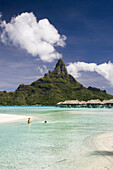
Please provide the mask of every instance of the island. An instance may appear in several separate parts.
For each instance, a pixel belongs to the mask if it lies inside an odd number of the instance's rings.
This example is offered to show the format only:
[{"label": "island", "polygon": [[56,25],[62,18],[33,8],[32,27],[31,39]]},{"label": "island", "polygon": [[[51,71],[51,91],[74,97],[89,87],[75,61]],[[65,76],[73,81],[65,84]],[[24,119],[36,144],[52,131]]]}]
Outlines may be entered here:
[{"label": "island", "polygon": [[88,88],[85,87],[80,83],[71,75],[68,72],[64,63],[61,58],[59,59],[53,71],[50,71],[44,75],[45,76],[35,81],[29,85],[20,84],[18,88],[14,91],[12,92],[0,91],[0,105],[3,106],[35,106],[33,105],[40,106],[55,106],[58,102],[62,101],[63,102],[66,100],[76,100],[83,101],[96,100],[96,99],[100,100],[100,101],[113,99],[112,95],[106,93],[106,90],[101,90],[98,88],[89,86]]}]

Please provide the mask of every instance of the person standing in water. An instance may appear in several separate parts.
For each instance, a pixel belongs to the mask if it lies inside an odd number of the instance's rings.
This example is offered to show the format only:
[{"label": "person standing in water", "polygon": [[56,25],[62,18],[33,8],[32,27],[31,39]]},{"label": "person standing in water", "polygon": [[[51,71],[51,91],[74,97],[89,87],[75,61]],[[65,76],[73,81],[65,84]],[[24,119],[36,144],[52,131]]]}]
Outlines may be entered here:
[{"label": "person standing in water", "polygon": [[31,122],[31,119],[29,117],[28,119],[28,124],[32,123]]}]

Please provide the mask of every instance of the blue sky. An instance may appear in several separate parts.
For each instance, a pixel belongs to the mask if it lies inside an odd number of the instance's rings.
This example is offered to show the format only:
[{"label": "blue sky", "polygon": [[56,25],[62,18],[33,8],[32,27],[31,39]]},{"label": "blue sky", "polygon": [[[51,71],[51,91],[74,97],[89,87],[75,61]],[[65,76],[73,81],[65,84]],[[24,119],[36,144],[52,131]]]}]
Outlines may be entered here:
[{"label": "blue sky", "polygon": [[[11,23],[11,18],[19,16],[25,13],[30,14],[31,11],[36,18],[37,18],[37,22],[46,18],[50,24],[52,24],[56,30],[58,30],[59,35],[64,35],[68,38],[65,40],[63,40],[67,45],[53,45],[55,49],[58,53],[62,54],[62,58],[64,62],[68,67],[70,72],[74,75],[77,80],[87,87],[92,86],[98,87],[102,89],[106,89],[108,93],[113,94],[113,80],[112,76],[113,66],[113,1],[107,0],[100,1],[94,0],[90,1],[86,0],[72,0],[68,1],[64,0],[31,0],[21,0],[17,1],[13,0],[0,0],[0,11],[2,14],[1,21],[5,20],[6,24]],[[36,80],[44,74],[48,69],[52,70],[54,67],[58,59],[54,57],[53,61],[48,62],[47,60],[43,60],[43,55],[38,53],[33,56],[33,52],[29,53],[26,49],[22,48],[17,44],[12,43],[11,39],[9,37],[8,43],[3,43],[3,41],[0,41],[0,75],[1,81],[0,86],[0,90],[14,91],[21,83],[29,84]],[[0,33],[2,36],[3,28],[0,28]],[[90,63],[95,63],[94,68]],[[24,26],[23,31],[26,31]],[[59,43],[60,39],[56,42]],[[74,65],[70,65],[71,62]],[[107,62],[111,61],[111,63]],[[105,66],[105,62],[107,63]]]}]

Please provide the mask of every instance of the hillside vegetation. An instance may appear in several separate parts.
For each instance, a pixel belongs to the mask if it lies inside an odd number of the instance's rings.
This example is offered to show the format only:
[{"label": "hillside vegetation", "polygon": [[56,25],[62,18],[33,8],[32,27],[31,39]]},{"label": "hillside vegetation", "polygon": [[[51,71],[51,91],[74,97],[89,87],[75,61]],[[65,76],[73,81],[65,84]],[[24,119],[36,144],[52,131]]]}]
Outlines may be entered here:
[{"label": "hillside vegetation", "polygon": [[13,92],[9,92],[3,91],[0,92],[0,105],[44,105],[49,106],[56,105],[56,103],[61,101],[68,100],[80,100],[78,101],[84,100],[86,101],[92,99],[101,99],[99,100],[109,99],[113,98],[113,96],[108,94],[107,94],[105,90],[103,91],[97,88],[93,87],[85,88],[83,85],[76,81],[72,75],[68,74],[67,70],[65,66],[65,65],[61,59],[59,59],[54,70],[52,71],[50,71],[44,75],[44,77],[34,82],[30,85],[26,85],[22,84]]}]

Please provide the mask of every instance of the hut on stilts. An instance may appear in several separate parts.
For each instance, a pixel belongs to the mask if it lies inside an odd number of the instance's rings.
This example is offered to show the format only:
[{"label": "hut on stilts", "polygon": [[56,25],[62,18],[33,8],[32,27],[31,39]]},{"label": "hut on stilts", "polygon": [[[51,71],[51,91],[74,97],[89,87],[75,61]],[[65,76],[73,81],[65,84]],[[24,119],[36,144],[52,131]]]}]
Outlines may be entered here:
[{"label": "hut on stilts", "polygon": [[57,106],[58,107],[73,108],[80,108],[84,107],[89,108],[112,108],[113,106],[113,99],[101,101],[98,99],[94,100],[90,100],[86,102],[86,101],[71,100],[65,100],[67,101],[57,103],[56,107]]}]

